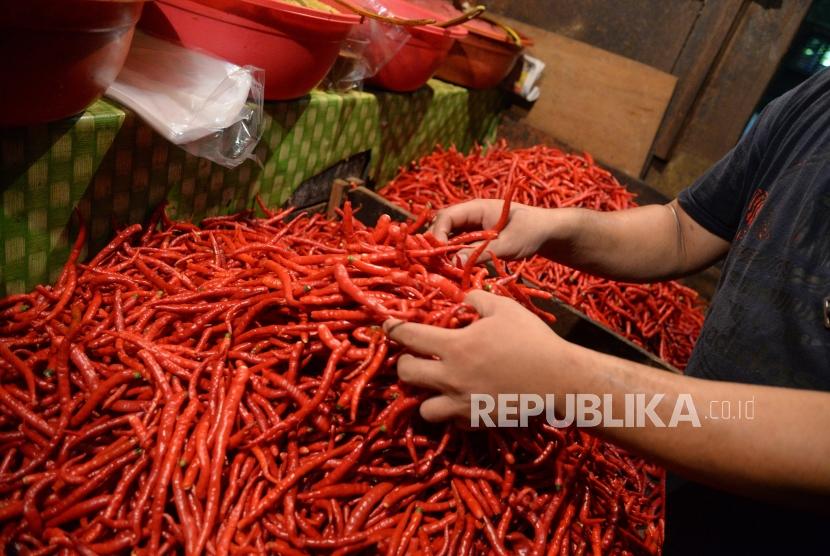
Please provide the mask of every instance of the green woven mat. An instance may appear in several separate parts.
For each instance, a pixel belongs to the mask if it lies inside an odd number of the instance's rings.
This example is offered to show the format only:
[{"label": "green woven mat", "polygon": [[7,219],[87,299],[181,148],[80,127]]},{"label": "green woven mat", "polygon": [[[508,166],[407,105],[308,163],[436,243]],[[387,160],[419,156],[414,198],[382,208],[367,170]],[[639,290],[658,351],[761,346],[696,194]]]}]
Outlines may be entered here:
[{"label": "green woven mat", "polygon": [[434,150],[437,143],[446,146],[455,145],[466,152],[475,142],[484,143],[494,140],[504,97],[496,91],[471,91],[437,80],[431,80],[428,86],[408,95],[381,93],[377,95],[382,145],[378,155],[373,157],[373,176],[378,184],[383,184],[394,176],[402,166]]},{"label": "green woven mat", "polygon": [[39,283],[54,281],[68,255],[68,223],[73,209],[87,190],[96,171],[109,150],[124,119],[124,112],[99,101],[79,117],[46,126],[0,130],[0,202],[2,206],[0,219],[0,294],[24,292]]},{"label": "green woven mat", "polygon": [[232,171],[193,156],[166,141],[133,114],[105,100],[96,102],[81,116],[53,124],[0,131],[0,295],[27,291],[40,283],[53,283],[68,255],[69,238],[76,234],[71,213],[76,206],[89,225],[88,253],[97,252],[112,236],[112,227],[145,221],[152,209],[166,199],[171,217],[199,221],[206,216],[231,213],[251,206],[258,193],[269,206],[281,205],[302,182],[357,153],[371,151],[370,177],[382,185],[402,166],[431,151],[436,144],[455,145],[466,150],[475,143],[493,140],[504,97],[497,91],[474,92],[432,79],[427,86],[412,94],[354,92],[340,95],[315,91],[299,101],[266,104],[264,135],[255,153],[260,162],[248,161]]}]

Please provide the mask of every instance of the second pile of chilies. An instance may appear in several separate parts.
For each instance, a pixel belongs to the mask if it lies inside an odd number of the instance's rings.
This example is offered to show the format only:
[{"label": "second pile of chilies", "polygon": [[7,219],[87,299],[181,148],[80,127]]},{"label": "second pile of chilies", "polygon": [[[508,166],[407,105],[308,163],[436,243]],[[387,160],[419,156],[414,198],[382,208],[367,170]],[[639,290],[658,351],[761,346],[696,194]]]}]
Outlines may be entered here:
[{"label": "second pile of chilies", "polygon": [[[383,218],[373,229],[355,222],[347,209],[342,222],[302,216],[287,222],[280,213],[259,219],[246,215],[208,219],[199,226],[168,221],[162,212],[146,228],[128,227],[87,264],[78,263],[78,247],[56,285],[0,300],[0,552],[28,554],[351,554],[655,554],[663,544],[661,470],[583,433],[535,423],[531,428],[472,432],[423,422],[416,409],[426,394],[398,383],[393,366],[401,350],[377,326],[390,316],[448,327],[465,326],[477,317],[463,302],[463,271],[450,262],[465,238],[445,246]],[[510,276],[490,278],[477,266],[470,282],[528,304],[528,292]]]}]

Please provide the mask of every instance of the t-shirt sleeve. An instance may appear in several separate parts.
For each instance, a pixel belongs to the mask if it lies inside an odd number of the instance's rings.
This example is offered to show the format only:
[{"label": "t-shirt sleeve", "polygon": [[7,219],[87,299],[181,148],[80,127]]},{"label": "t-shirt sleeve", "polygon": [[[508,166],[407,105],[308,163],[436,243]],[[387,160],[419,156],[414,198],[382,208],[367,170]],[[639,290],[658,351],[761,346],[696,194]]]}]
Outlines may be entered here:
[{"label": "t-shirt sleeve", "polygon": [[689,187],[681,192],[678,197],[679,204],[696,222],[712,233],[728,241],[732,240],[737,232],[742,214],[752,192],[756,188],[755,179],[762,156],[771,116],[769,106],[762,113],[753,126],[732,150]]}]

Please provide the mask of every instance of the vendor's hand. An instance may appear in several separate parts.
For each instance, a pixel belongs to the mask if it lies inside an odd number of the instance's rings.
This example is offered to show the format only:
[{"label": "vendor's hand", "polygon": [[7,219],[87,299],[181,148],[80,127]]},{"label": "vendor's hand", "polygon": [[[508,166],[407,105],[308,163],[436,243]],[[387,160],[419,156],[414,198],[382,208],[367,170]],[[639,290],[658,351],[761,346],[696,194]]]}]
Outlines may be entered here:
[{"label": "vendor's hand", "polygon": [[547,393],[555,368],[568,368],[572,345],[557,336],[542,320],[511,299],[482,291],[476,290],[467,295],[465,302],[474,307],[482,317],[467,327],[459,329],[447,329],[420,324],[389,320],[383,325],[387,335],[413,352],[427,357],[404,354],[398,359],[398,375],[403,382],[437,391],[438,395],[425,401],[421,406],[421,414],[427,421],[440,421],[455,417],[469,419],[471,394],[528,393]]},{"label": "vendor's hand", "polygon": [[[490,243],[486,252],[482,254],[481,260],[488,260],[490,251],[498,257],[506,259],[518,259],[530,257],[545,247],[551,247],[565,241],[568,221],[563,211],[551,210],[512,203],[507,225],[497,238]],[[437,239],[446,242],[452,232],[464,230],[492,229],[498,223],[504,203],[500,200],[480,200],[466,202],[446,208],[438,212],[431,230]],[[460,260],[465,261],[472,249],[459,252]]]}]

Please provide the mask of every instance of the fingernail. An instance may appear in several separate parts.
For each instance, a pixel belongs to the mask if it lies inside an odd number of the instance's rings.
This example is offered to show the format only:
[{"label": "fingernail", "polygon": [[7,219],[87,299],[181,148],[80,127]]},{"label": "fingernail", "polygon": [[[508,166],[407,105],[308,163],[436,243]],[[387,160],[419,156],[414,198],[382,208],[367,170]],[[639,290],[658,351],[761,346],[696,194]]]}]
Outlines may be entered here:
[{"label": "fingernail", "polygon": [[396,327],[404,323],[401,319],[390,318],[383,322],[383,330],[387,335]]}]

